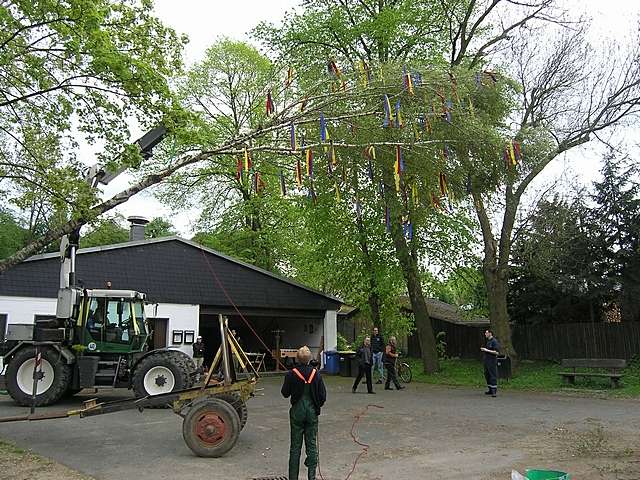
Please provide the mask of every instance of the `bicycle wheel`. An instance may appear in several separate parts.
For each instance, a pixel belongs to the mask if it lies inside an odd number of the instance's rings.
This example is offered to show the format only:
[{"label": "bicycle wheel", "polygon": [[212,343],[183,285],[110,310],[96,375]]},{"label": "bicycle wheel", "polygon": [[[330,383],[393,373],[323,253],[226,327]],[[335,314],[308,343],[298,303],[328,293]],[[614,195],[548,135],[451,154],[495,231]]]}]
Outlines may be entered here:
[{"label": "bicycle wheel", "polygon": [[410,367],[407,363],[403,362],[399,364],[398,372],[398,376],[399,378],[402,382],[407,384],[411,382],[412,378],[412,372]]}]

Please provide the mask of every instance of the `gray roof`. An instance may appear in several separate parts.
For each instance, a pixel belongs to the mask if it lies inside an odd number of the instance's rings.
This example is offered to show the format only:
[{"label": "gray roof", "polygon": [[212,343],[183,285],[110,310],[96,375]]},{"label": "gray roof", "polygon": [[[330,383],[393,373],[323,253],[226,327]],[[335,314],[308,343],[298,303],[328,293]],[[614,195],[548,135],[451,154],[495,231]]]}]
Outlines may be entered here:
[{"label": "gray roof", "polygon": [[[488,326],[490,323],[486,317],[477,317],[469,318],[465,317],[464,312],[460,307],[432,298],[426,297],[425,301],[427,305],[429,316],[433,318],[451,323],[470,326]],[[411,305],[408,297],[405,296],[400,299],[402,309],[412,311]]]},{"label": "gray roof", "polygon": [[[281,276],[238,260],[189,240],[174,236],[82,249],[78,250],[77,275],[86,288],[104,288],[106,281],[111,281],[114,288],[125,288],[147,293],[150,301],[215,305],[228,305],[232,302],[252,308],[336,309],[343,303],[340,299]],[[59,253],[49,253],[31,257],[0,276],[0,295],[56,298],[59,275]]]}]

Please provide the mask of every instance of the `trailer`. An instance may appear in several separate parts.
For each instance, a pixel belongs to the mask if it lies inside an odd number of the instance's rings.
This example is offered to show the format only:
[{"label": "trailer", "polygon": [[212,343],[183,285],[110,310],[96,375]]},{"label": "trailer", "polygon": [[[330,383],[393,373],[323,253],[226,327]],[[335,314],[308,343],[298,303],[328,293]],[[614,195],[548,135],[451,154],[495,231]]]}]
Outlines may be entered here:
[{"label": "trailer", "polygon": [[[135,409],[141,412],[147,408],[171,407],[173,413],[183,417],[182,432],[185,443],[199,457],[221,457],[234,447],[241,431],[247,422],[248,414],[246,402],[255,395],[259,375],[233,335],[229,331],[227,320],[220,314],[221,345],[201,385],[191,388],[137,398],[103,402],[93,399],[83,402],[81,408],[66,411],[39,413],[32,407],[31,413],[25,415],[0,418],[0,423],[23,421],[36,421],[66,418],[76,416],[83,418]],[[236,359],[239,366],[248,372],[248,378],[238,381],[231,357]],[[33,373],[34,378],[38,378],[37,361]]]}]

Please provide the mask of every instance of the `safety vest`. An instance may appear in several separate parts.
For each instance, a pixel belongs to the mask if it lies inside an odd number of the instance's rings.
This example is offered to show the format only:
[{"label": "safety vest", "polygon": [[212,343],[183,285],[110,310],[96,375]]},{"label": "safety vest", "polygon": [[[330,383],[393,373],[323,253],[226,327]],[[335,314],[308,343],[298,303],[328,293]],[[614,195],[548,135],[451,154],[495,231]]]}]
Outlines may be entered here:
[{"label": "safety vest", "polygon": [[311,373],[308,379],[305,379],[305,378],[301,372],[296,368],[292,370],[295,375],[306,384],[309,385],[311,384],[316,374],[317,369],[313,368]]}]

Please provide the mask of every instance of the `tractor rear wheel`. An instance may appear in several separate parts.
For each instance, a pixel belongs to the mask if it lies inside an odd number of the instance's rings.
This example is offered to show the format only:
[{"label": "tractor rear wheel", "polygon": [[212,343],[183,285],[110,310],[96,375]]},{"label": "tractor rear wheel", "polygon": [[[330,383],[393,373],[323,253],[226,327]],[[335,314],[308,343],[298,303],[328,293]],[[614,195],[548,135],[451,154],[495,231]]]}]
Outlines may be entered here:
[{"label": "tractor rear wheel", "polygon": [[195,402],[184,417],[183,426],[183,437],[187,445],[198,457],[218,457],[222,456],[232,449],[238,440],[240,429],[240,420],[236,411],[230,404],[219,398],[211,397],[204,400]]},{"label": "tractor rear wheel", "polygon": [[182,364],[176,360],[173,354],[167,351],[159,351],[148,356],[142,359],[134,369],[132,384],[136,397],[143,397],[151,395],[157,395],[191,387],[191,382],[188,373]]},{"label": "tractor rear wheel", "polygon": [[[52,348],[41,348],[42,361],[38,377],[35,402],[35,406],[44,406],[53,404],[60,400],[68,388],[72,377],[72,366],[66,364],[65,358],[56,350]],[[18,351],[9,362],[6,373],[6,379],[7,389],[12,398],[21,406],[30,406],[32,402],[33,377],[36,353],[36,347],[30,346]]]}]

